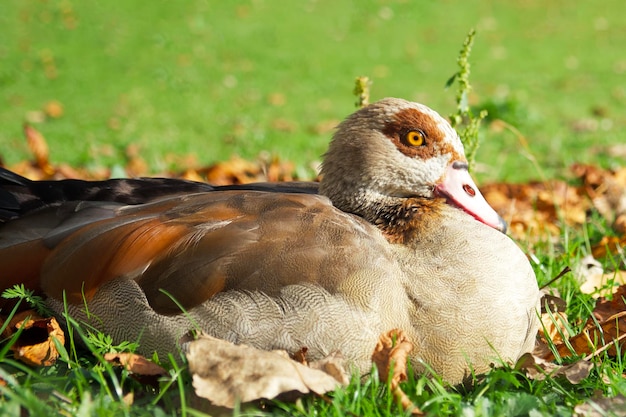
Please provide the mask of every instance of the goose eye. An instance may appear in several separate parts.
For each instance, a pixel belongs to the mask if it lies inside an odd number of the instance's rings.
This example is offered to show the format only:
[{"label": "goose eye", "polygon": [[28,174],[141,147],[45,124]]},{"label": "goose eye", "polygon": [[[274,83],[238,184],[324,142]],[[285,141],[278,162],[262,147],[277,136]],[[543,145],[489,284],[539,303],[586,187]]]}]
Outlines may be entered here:
[{"label": "goose eye", "polygon": [[423,146],[426,144],[425,135],[420,131],[409,131],[405,136],[405,142],[409,145],[414,147],[418,147]]}]

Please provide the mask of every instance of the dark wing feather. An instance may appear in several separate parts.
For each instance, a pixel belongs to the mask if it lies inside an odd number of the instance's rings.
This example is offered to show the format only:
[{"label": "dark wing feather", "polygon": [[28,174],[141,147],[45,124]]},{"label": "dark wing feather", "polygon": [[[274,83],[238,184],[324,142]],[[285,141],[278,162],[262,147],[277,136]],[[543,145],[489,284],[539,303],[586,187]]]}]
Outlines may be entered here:
[{"label": "dark wing feather", "polygon": [[56,181],[32,181],[8,170],[0,167],[0,222],[4,222],[18,217],[35,210],[48,206],[71,201],[100,201],[115,202],[132,205],[143,204],[176,195],[204,192],[234,190],[316,194],[318,189],[317,183],[304,182],[246,184],[222,186],[213,186],[205,183],[169,178],[112,179],[101,181],[90,181],[71,179]]},{"label": "dark wing feather", "polygon": [[7,272],[2,278],[4,288],[13,283],[26,282],[33,288],[42,287],[48,295],[61,300],[64,292],[69,302],[78,303],[90,299],[100,286],[113,279],[135,279],[143,289],[152,307],[161,314],[173,314],[180,311],[178,303],[188,310],[221,291],[232,289],[261,290],[269,294],[277,294],[284,285],[300,282],[317,282],[331,291],[340,284],[337,278],[348,275],[373,259],[387,256],[384,239],[376,229],[359,218],[339,211],[324,197],[317,195],[317,183],[275,183],[213,187],[206,184],[170,179],[113,180],[93,182],[75,180],[53,181],[31,181],[5,170],[0,170],[0,203],[6,211],[18,217],[0,226],[0,263]]},{"label": "dark wing feather", "polygon": [[[226,191],[178,196],[144,205],[110,207],[100,219],[96,219],[93,211],[97,202],[78,210],[41,236],[21,243],[16,255],[16,244],[0,250],[0,259],[4,264],[11,255],[16,270],[29,262],[29,251],[43,247],[43,252],[32,265],[35,275],[39,264],[41,285],[46,294],[61,300],[64,292],[69,302],[78,304],[90,299],[100,286],[113,279],[135,279],[143,289],[152,307],[161,314],[174,314],[180,312],[178,304],[172,301],[171,296],[186,309],[196,306],[220,291],[232,289],[260,290],[268,294],[277,294],[283,286],[300,282],[317,282],[331,292],[340,284],[340,279],[386,255],[384,239],[377,230],[360,219],[336,210],[325,197],[305,194],[287,194],[246,191]],[[82,221],[81,216],[86,216],[91,222]],[[37,212],[42,217],[46,210]]]}]

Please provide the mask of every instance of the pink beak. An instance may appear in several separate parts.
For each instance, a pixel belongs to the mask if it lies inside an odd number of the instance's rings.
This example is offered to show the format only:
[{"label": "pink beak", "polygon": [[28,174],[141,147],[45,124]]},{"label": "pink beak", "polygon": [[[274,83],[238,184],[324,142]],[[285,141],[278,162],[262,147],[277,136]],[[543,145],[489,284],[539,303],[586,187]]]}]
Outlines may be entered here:
[{"label": "pink beak", "polygon": [[475,184],[468,171],[468,165],[463,162],[455,161],[448,166],[443,182],[436,186],[436,192],[447,200],[448,203],[461,209],[475,218],[479,221],[506,234],[507,227],[506,223],[489,204],[484,198]]}]

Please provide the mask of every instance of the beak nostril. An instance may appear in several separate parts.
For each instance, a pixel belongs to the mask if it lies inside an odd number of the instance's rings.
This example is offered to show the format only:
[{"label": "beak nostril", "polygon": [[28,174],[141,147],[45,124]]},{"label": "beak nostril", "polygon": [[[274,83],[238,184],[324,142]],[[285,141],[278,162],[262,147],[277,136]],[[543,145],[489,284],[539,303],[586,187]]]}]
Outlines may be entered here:
[{"label": "beak nostril", "polygon": [[476,194],[476,192],[473,187],[467,184],[463,184],[462,188],[469,196],[474,197]]}]

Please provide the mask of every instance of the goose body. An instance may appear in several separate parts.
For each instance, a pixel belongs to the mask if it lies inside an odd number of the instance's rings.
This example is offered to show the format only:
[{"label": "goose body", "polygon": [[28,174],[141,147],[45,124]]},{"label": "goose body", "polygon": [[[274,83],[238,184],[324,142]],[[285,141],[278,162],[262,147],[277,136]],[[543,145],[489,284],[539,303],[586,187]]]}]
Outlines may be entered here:
[{"label": "goose body", "polygon": [[503,222],[483,199],[468,173],[463,149],[456,133],[443,118],[426,106],[398,99],[384,99],[350,115],[339,127],[325,156],[320,185],[311,183],[273,184],[223,187],[166,179],[111,180],[95,183],[81,181],[33,182],[3,170],[0,178],[0,266],[6,273],[2,278],[4,288],[20,281],[45,293],[52,309],[62,313],[64,296],[72,315],[119,340],[138,340],[143,354],[175,352],[181,336],[194,327],[220,338],[261,348],[296,352],[305,347],[312,360],[337,350],[363,374],[371,369],[371,355],[380,334],[395,328],[403,329],[415,345],[411,358],[415,370],[422,373],[427,365],[451,383],[461,382],[471,371],[482,372],[499,359],[514,360],[534,347],[539,292],[533,270],[517,245],[505,235]]}]

